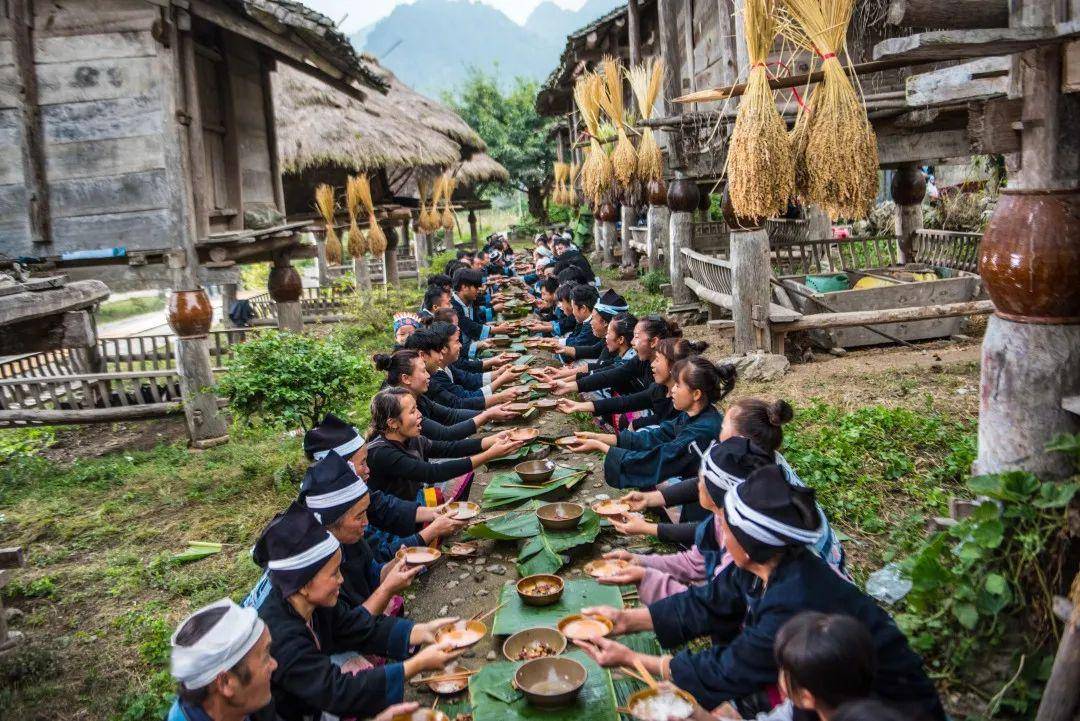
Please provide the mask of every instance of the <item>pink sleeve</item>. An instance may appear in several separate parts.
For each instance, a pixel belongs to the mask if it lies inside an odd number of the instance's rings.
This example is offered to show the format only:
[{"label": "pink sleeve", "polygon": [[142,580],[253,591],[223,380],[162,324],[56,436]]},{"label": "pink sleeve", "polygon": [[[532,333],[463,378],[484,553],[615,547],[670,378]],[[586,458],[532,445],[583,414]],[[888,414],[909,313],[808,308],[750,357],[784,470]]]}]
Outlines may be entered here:
[{"label": "pink sleeve", "polygon": [[696,583],[705,580],[705,564],[702,556],[696,547],[692,547],[690,550],[667,555],[635,555],[635,558],[641,566],[654,569],[668,574],[686,584]]}]

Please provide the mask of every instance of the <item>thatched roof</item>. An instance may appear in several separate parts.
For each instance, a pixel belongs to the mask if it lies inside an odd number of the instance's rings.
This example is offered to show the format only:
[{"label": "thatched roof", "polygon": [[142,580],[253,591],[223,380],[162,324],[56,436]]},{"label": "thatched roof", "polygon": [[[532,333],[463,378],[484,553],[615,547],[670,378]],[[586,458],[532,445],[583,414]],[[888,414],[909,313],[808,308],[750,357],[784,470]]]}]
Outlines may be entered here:
[{"label": "thatched roof", "polygon": [[475,153],[467,160],[461,162],[453,169],[453,175],[461,186],[471,186],[483,182],[505,182],[509,180],[509,173],[505,167],[486,153]]},{"label": "thatched roof", "polygon": [[430,128],[451,138],[463,148],[462,157],[466,157],[472,153],[486,151],[487,147],[483,139],[455,112],[445,105],[417,92],[399,80],[389,69],[381,65],[372,55],[364,54],[360,57],[371,67],[375,69],[377,75],[389,85],[388,99],[406,116],[414,119]]},{"label": "thatched roof", "polygon": [[389,96],[371,92],[362,103],[285,64],[279,64],[273,79],[279,157],[284,172],[300,172],[312,166],[334,165],[356,172],[392,167],[447,167],[459,161],[462,155],[459,144],[415,119],[414,114],[403,110]]}]

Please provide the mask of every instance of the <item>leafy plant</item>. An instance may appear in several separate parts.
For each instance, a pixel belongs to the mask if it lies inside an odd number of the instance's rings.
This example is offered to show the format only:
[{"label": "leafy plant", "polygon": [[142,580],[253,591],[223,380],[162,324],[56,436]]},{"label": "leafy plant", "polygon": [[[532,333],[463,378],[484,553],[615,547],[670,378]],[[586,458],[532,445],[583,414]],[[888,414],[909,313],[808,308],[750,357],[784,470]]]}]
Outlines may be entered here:
[{"label": "leafy plant", "polygon": [[666,269],[658,269],[645,273],[641,278],[641,282],[645,290],[649,293],[658,295],[661,294],[661,286],[669,282],[670,278]]},{"label": "leafy plant", "polygon": [[327,412],[344,413],[358,387],[372,380],[375,372],[372,366],[338,342],[289,333],[270,331],[239,345],[218,389],[229,399],[230,408],[236,416],[250,422],[257,420],[269,425],[310,428]]},{"label": "leafy plant", "polygon": [[[896,619],[917,649],[930,657],[932,666],[946,678],[970,672],[977,653],[983,659],[987,650],[1000,647],[1015,625],[1027,629],[1019,643],[1027,659],[1037,658],[1042,646],[1053,638],[1052,595],[1061,584],[1067,528],[1066,510],[1080,486],[1075,479],[1065,482],[1041,481],[1028,472],[1014,471],[971,478],[966,486],[983,500],[969,516],[948,529],[931,535],[914,553],[902,561],[901,569],[913,584]],[[1004,689],[993,698],[986,714],[993,715],[1003,708],[1022,713],[1034,699],[1029,692],[1033,684],[1018,683],[1008,695]],[[1075,450],[1080,445],[1075,438],[1061,438],[1055,446]],[[1015,679],[1020,682],[1025,663],[1021,661]],[[1042,664],[1030,662],[1028,676]]]},{"label": "leafy plant", "polygon": [[483,523],[477,524],[469,528],[467,535],[472,538],[506,541],[523,540],[517,559],[519,575],[523,576],[541,573],[553,573],[563,566],[565,561],[561,553],[577,546],[592,542],[601,530],[599,516],[590,509],[586,509],[578,526],[569,531],[549,531],[540,524],[534,511],[541,503],[534,501],[517,511],[512,511]]}]

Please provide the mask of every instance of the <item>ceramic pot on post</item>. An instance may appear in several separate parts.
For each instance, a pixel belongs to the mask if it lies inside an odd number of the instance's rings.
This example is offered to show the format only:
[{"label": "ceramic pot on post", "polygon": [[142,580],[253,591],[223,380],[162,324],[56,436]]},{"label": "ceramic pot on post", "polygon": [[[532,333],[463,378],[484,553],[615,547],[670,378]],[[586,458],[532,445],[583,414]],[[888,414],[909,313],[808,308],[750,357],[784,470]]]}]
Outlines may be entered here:
[{"label": "ceramic pot on post", "polygon": [[275,302],[296,302],[300,300],[302,293],[302,281],[299,273],[291,264],[285,265],[275,265],[271,269],[268,280],[268,290],[271,297]]},{"label": "ceramic pot on post", "polygon": [[993,215],[981,241],[979,271],[987,291],[995,305],[997,315],[1015,322],[1049,324],[1080,324],[1080,230],[1080,189],[1052,190],[1024,190],[1004,189],[1001,194]]},{"label": "ceramic pot on post", "polygon": [[181,339],[201,338],[206,337],[212,325],[213,310],[209,297],[203,288],[189,290],[174,290],[169,295],[166,313],[167,322],[172,330]]}]

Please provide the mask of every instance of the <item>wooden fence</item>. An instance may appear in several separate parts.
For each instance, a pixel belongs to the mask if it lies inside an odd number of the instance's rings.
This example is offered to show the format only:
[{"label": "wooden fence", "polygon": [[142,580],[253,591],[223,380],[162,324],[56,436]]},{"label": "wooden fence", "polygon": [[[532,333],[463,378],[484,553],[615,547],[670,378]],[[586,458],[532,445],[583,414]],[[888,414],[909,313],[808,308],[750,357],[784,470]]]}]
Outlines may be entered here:
[{"label": "wooden fence", "polygon": [[844,270],[881,267],[895,264],[897,260],[897,250],[894,238],[859,238],[804,240],[773,240],[770,236],[770,248],[774,272],[781,277],[840,272]]},{"label": "wooden fence", "polygon": [[915,247],[915,255],[918,262],[933,266],[950,268],[954,270],[977,273],[980,251],[981,233],[923,229],[916,232]]}]

